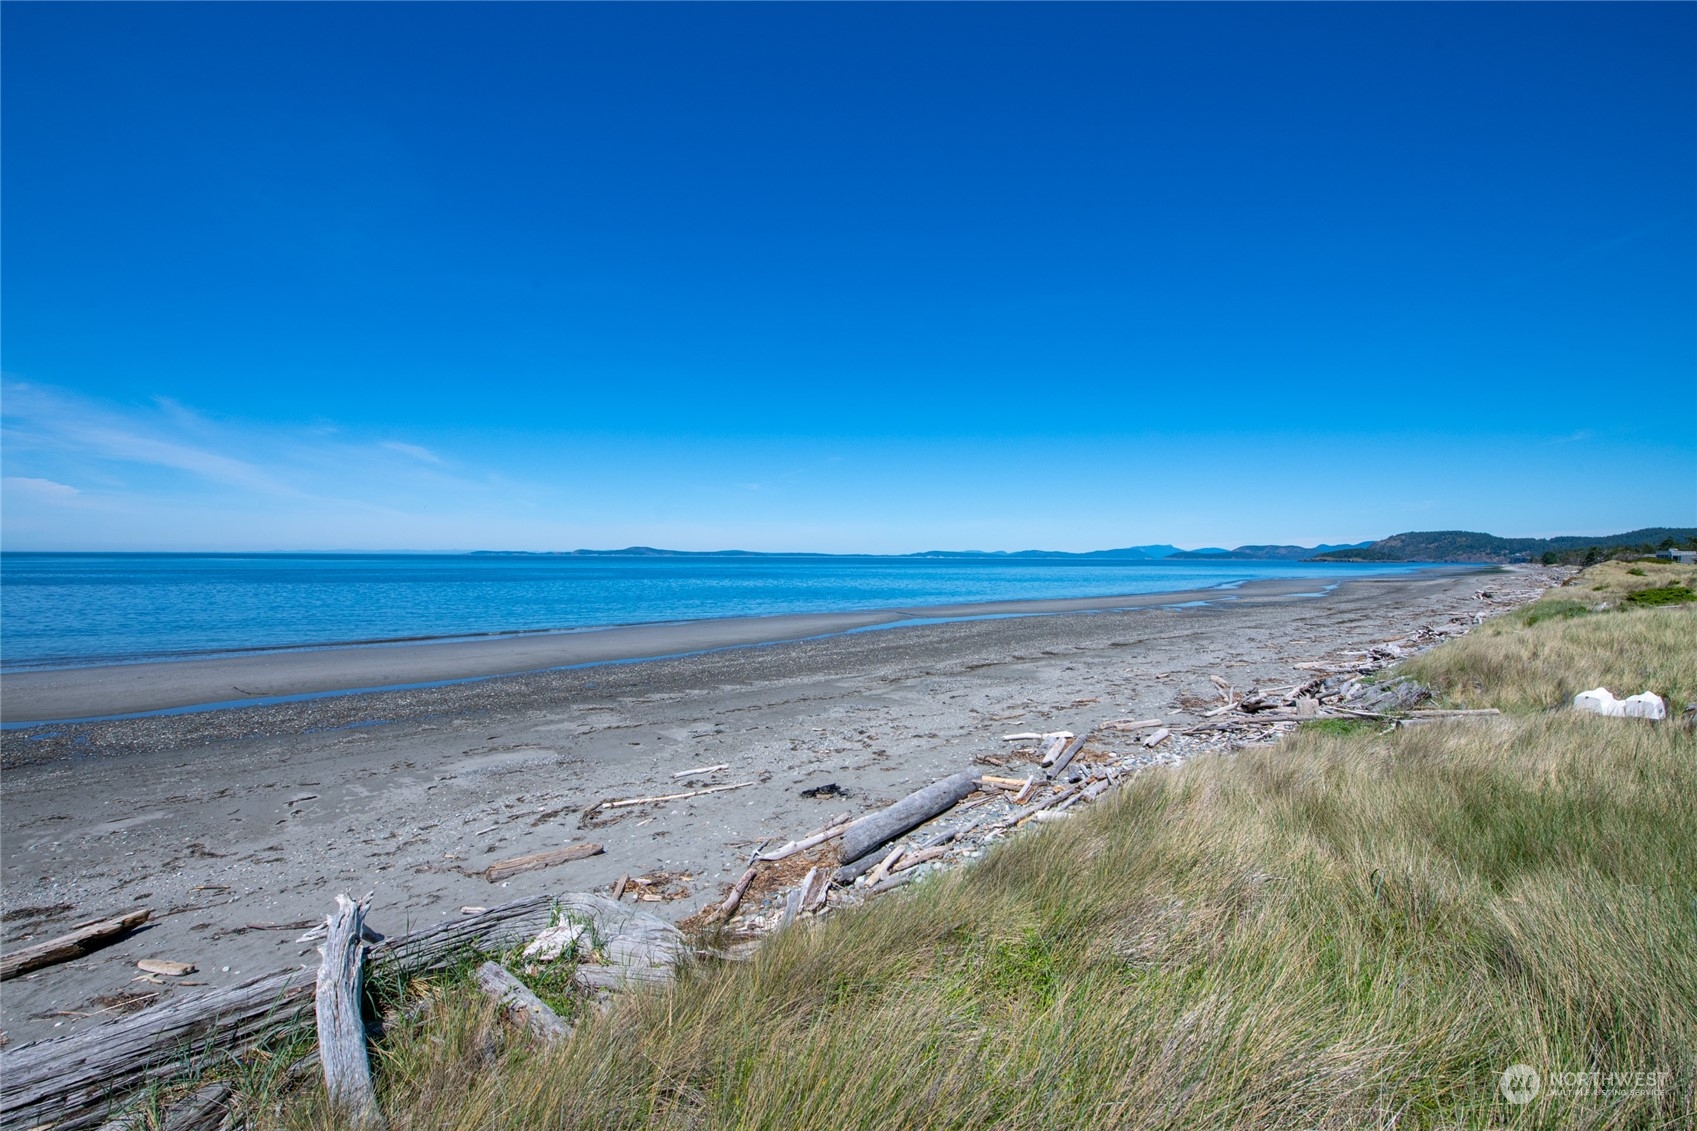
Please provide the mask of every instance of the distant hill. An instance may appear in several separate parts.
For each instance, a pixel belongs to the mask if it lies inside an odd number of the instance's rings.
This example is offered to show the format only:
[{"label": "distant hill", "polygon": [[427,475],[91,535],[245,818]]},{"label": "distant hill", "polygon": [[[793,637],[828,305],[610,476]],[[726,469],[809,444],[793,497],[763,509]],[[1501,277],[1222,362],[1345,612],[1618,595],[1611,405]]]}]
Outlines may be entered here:
[{"label": "distant hill", "polygon": [[[643,546],[634,546],[621,549],[600,550],[592,549],[582,549],[564,551],[475,550],[471,554],[483,556],[511,556],[552,557],[570,556],[585,557],[705,557],[772,556],[763,552],[738,550],[694,551],[665,549]],[[826,554],[799,552],[782,556],[802,556],[819,557],[834,556]]]},{"label": "distant hill", "polygon": [[[1652,551],[1666,542],[1697,547],[1697,528],[1651,528],[1603,537],[1504,538],[1482,533],[1455,531],[1401,533],[1375,542],[1309,547],[1286,545],[1245,545],[1230,550],[1214,547],[1185,551],[1166,543],[1082,552],[1035,550],[1009,551],[935,550],[897,556],[907,558],[1157,560],[1308,560],[1331,561],[1510,562],[1547,558],[1552,561],[1580,561],[1630,550]],[[799,557],[886,556],[809,553],[776,554],[742,550],[688,551],[635,546],[615,550],[531,551],[472,551],[477,555],[577,557]]]},{"label": "distant hill", "polygon": [[1647,528],[1619,534],[1604,536],[1564,536],[1552,538],[1504,538],[1484,533],[1461,531],[1411,532],[1394,535],[1365,546],[1331,550],[1313,555],[1315,560],[1348,561],[1482,562],[1505,563],[1538,560],[1570,562],[1609,556],[1625,551],[1651,552],[1665,544],[1684,545],[1697,538],[1697,528]]},{"label": "distant hill", "polygon": [[935,550],[903,555],[909,557],[945,557],[1068,558],[1106,558],[1140,560],[1157,560],[1180,553],[1177,547],[1163,544],[1079,552],[1035,550],[1009,551],[963,551]]},{"label": "distant hill", "polygon": [[1292,545],[1244,545],[1232,550],[1211,548],[1177,552],[1170,556],[1176,559],[1199,560],[1309,560],[1326,553],[1366,548],[1372,546],[1371,541],[1352,544],[1324,544],[1314,547],[1304,547]]},{"label": "distant hill", "polygon": [[[785,552],[779,553],[739,550],[691,551],[634,546],[621,549],[580,549],[569,551],[532,551],[476,550],[470,552],[478,556],[579,557],[754,557],[776,556],[793,557],[888,556],[884,555],[841,555],[807,552]],[[1081,552],[1030,550],[1016,551],[936,550],[893,556],[943,558],[1073,558],[1157,560],[1179,553],[1177,547],[1165,544]]]}]

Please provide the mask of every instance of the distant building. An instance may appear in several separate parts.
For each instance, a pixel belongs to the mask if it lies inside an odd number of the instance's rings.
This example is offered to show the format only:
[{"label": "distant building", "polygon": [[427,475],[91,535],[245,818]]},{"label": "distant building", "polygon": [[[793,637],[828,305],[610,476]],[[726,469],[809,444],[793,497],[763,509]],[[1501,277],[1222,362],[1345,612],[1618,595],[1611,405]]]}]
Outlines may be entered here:
[{"label": "distant building", "polygon": [[1665,560],[1669,560],[1685,564],[1697,564],[1697,550],[1665,549],[1657,552],[1657,557]]}]

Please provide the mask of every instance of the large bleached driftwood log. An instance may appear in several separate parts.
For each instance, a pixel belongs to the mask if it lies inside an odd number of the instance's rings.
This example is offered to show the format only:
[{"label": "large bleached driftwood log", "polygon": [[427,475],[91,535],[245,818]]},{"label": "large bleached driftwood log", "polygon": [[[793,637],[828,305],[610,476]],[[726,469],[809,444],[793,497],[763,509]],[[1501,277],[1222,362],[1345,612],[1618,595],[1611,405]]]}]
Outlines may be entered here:
[{"label": "large bleached driftwood log", "polygon": [[841,864],[850,864],[899,836],[953,807],[976,788],[977,775],[970,771],[964,771],[934,783],[882,810],[857,820],[842,834],[838,848],[838,859]]},{"label": "large bleached driftwood log", "polygon": [[0,1127],[54,1126],[55,1131],[94,1127],[121,1106],[122,1101],[146,1084],[151,1071],[171,1065],[185,1050],[191,1055],[214,1048],[246,1050],[274,1035],[303,1027],[311,1016],[315,978],[312,970],[293,970],[273,974],[229,989],[167,1001],[131,1016],[62,1038],[34,1043],[0,1053]]},{"label": "large bleached driftwood log", "polygon": [[362,939],[366,902],[357,902],[344,895],[337,895],[337,910],[329,919],[326,940],[320,949],[323,959],[316,979],[315,1010],[320,1059],[330,1103],[351,1126],[366,1128],[381,1127],[383,1122],[371,1077],[363,1012],[366,946]]},{"label": "large bleached driftwood log", "polygon": [[[68,1036],[0,1051],[0,1128],[52,1125],[58,1131],[96,1127],[151,1080],[164,1084],[202,1061],[208,1051],[237,1055],[265,1042],[310,1030],[314,1013],[315,971],[309,968],[282,971],[232,987],[179,998]],[[386,940],[371,947],[369,959],[374,972],[439,970],[468,950],[500,951],[523,943],[550,924],[552,897],[539,895]]]},{"label": "large bleached driftwood log", "polygon": [[43,967],[81,957],[139,927],[150,918],[151,910],[143,908],[113,917],[86,922],[73,927],[69,932],[44,942],[11,951],[0,957],[0,980],[6,980]]}]

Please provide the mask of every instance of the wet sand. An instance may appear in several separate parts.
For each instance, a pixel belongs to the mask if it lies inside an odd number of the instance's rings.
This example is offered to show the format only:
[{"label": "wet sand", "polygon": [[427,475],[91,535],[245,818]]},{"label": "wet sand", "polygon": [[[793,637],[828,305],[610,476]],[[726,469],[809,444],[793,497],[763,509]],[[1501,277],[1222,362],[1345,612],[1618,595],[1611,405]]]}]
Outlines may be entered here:
[{"label": "wet sand", "polygon": [[[1218,698],[1210,673],[1241,687],[1292,683],[1294,661],[1404,635],[1422,625],[1468,624],[1521,598],[1543,576],[1530,569],[1510,578],[1453,570],[1350,581],[1319,599],[1259,588],[1218,604],[921,624],[629,663],[540,671],[438,687],[353,694],[216,711],[8,730],[1,735],[4,939],[7,948],[50,937],[76,922],[136,906],[154,909],[154,924],[97,954],[5,983],[0,1027],[14,1043],[56,1035],[106,1018],[126,994],[183,994],[184,986],[134,982],[137,959],[165,957],[198,965],[186,982],[220,986],[317,957],[286,925],[320,919],[339,892],[375,892],[370,922],[386,934],[531,893],[606,890],[622,874],[672,873],[682,898],[644,906],[677,919],[718,898],[763,839],[781,843],[844,811],[865,812],[970,764],[1010,730],[1086,729],[1124,715],[1191,721]],[[605,845],[605,854],[490,884],[481,871],[495,861],[588,840]],[[624,811],[613,821],[585,826],[580,814],[595,802],[743,782],[748,787]],[[676,778],[679,771],[722,763],[727,770]],[[835,796],[802,795],[832,784]]]},{"label": "wet sand", "polygon": [[734,647],[802,640],[856,630],[929,620],[1038,615],[1145,608],[1223,598],[1280,596],[1312,591],[1323,582],[1311,578],[1254,581],[1237,588],[1120,596],[966,604],[618,626],[585,631],[268,652],[235,656],[9,673],[0,680],[0,721],[8,724],[117,716],[209,705],[224,707],[318,694],[426,685],[619,661],[681,656]]}]

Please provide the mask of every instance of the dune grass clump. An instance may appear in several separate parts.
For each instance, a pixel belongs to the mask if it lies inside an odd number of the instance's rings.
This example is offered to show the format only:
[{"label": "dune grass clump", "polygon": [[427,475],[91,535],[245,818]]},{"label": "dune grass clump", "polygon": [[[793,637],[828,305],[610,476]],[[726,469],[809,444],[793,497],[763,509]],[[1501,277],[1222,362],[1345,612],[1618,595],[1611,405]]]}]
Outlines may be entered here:
[{"label": "dune grass clump", "polygon": [[[1687,1127],[1697,1109],[1697,742],[1686,727],[1521,708],[1558,705],[1566,688],[1643,670],[1683,687],[1697,669],[1693,611],[1676,607],[1512,624],[1445,645],[1410,665],[1451,693],[1520,713],[1395,730],[1305,727],[1275,746],[1143,774],[1085,814],[1002,844],[974,865],[772,937],[747,964],[701,963],[667,989],[624,995],[557,1049],[543,1050],[504,1030],[471,991],[447,987],[432,1018],[394,1033],[378,1056],[380,1097],[391,1128],[754,1128]],[[1549,1084],[1529,1104],[1509,1103],[1498,1083],[1511,1064],[1531,1065]],[[1574,1089],[1561,1073],[1650,1073],[1651,1087]],[[320,1098],[290,1102],[277,1118],[297,1129],[331,1125]]]},{"label": "dune grass clump", "polygon": [[1697,600],[1697,591],[1680,584],[1642,589],[1629,594],[1625,599],[1628,603],[1643,607],[1657,607],[1690,603]]}]

